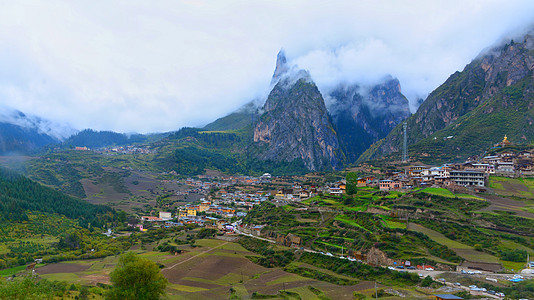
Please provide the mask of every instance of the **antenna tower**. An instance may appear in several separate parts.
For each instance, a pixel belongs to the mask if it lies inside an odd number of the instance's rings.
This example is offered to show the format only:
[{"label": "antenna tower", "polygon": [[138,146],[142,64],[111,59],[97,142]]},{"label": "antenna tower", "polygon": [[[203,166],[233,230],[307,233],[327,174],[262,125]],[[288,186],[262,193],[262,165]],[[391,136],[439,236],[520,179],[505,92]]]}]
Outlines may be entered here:
[{"label": "antenna tower", "polygon": [[404,122],[403,127],[403,147],[402,160],[403,162],[407,162],[408,161],[407,150],[407,122]]}]

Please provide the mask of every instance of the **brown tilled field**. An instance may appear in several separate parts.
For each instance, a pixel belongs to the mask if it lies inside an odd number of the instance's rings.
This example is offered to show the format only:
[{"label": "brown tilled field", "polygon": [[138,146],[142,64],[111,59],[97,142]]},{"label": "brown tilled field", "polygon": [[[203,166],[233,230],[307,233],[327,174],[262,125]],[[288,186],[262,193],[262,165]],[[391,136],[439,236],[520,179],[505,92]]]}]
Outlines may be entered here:
[{"label": "brown tilled field", "polygon": [[88,264],[64,263],[55,263],[53,264],[49,264],[45,266],[36,269],[36,273],[41,274],[66,273],[70,273],[81,272],[88,270],[91,266]]},{"label": "brown tilled field", "polygon": [[[267,268],[254,264],[244,256],[254,254],[249,252],[238,244],[215,240],[206,240],[210,242],[204,247],[195,249],[188,253],[188,257],[163,270],[163,274],[171,281],[171,298],[184,299],[223,299],[229,296],[230,287],[235,290],[235,295],[242,298],[249,298],[253,292],[271,295],[275,295],[283,289],[298,293],[304,299],[317,299],[307,287],[312,286],[319,289],[332,299],[352,299],[353,291],[362,291],[374,287],[374,282],[363,281],[353,286],[340,286],[304,277],[286,272],[279,268]],[[332,273],[326,270],[322,271]]]},{"label": "brown tilled field", "polygon": [[[245,257],[254,254],[243,248],[240,244],[222,240],[207,239],[196,241],[201,247],[187,249],[186,253],[176,256],[163,253],[137,249],[135,251],[143,257],[164,265],[162,272],[169,281],[168,294],[168,299],[227,299],[230,295],[230,291],[234,290],[234,296],[245,299],[251,297],[252,293],[256,292],[261,294],[276,295],[282,290],[298,293],[302,299],[320,299],[311,291],[310,286],[318,289],[331,299],[352,299],[354,291],[368,294],[368,290],[374,288],[374,282],[363,281],[353,286],[341,286],[300,276],[286,272],[279,268],[266,268],[253,263]],[[50,279],[64,280],[71,282],[95,285],[99,283],[109,284],[109,274],[114,268],[118,260],[117,255],[97,260],[51,264],[37,269],[37,273],[45,276]],[[326,273],[332,273],[326,270],[320,270]]]}]

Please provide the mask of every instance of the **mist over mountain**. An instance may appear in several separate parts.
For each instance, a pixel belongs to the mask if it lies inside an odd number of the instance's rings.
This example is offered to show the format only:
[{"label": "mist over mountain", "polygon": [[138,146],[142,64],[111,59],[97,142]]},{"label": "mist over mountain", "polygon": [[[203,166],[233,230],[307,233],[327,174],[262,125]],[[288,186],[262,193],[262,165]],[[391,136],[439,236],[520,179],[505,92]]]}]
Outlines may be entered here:
[{"label": "mist over mountain", "polygon": [[14,125],[29,130],[35,130],[39,134],[47,135],[61,142],[78,131],[67,124],[63,124],[44,119],[38,116],[24,114],[23,112],[9,108],[0,106],[0,122]]},{"label": "mist over mountain", "polygon": [[343,151],[350,162],[354,162],[371,144],[386,136],[394,127],[405,119],[410,116],[409,103],[408,99],[402,94],[399,81],[395,78],[388,76],[382,82],[370,87],[363,87],[357,84],[341,84],[329,93],[328,100],[329,98],[328,108],[338,135]]},{"label": "mist over mountain", "polygon": [[[533,110],[534,104],[534,39],[531,32],[518,39],[509,41],[489,48],[477,57],[460,72],[455,72],[424,101],[415,114],[408,119],[408,139],[410,156],[415,158],[438,159],[462,159],[474,154],[479,154],[501,140],[505,134],[516,143],[531,143],[534,139],[532,127],[534,120]],[[385,139],[378,142],[362,155],[361,160],[374,159],[399,152],[402,144],[401,126],[397,126]]]},{"label": "mist over mountain", "polygon": [[0,153],[8,153],[12,152],[27,153],[35,151],[47,145],[60,143],[68,137],[76,132],[76,130],[67,125],[57,123],[34,116],[25,114],[19,111],[4,107],[0,107]]},{"label": "mist over mountain", "polygon": [[238,130],[253,131],[251,145],[247,147],[252,155],[260,160],[279,161],[302,161],[308,170],[322,170],[340,167],[355,161],[371,144],[384,137],[398,124],[410,115],[409,102],[401,91],[400,82],[391,76],[386,76],[374,84],[364,84],[340,82],[335,88],[320,92],[309,72],[289,62],[283,49],[277,55],[275,68],[271,81],[271,90],[265,101],[252,101],[238,110],[205,126],[203,130]]},{"label": "mist over mountain", "polygon": [[329,169],[338,165],[342,154],[339,148],[339,142],[327,111],[323,97],[307,71],[288,67],[282,50],[277,57],[276,69],[272,81],[275,85],[262,108],[263,112],[254,128],[254,145],[257,157],[264,160],[291,161],[301,159],[309,170],[318,170]]},{"label": "mist over mountain", "polygon": [[[313,79],[313,74],[300,68],[287,58],[283,50],[278,53],[269,94],[264,98],[255,99],[233,113],[220,118],[201,129],[195,130],[195,137],[182,139],[189,143],[199,141],[200,133],[218,132],[218,137],[203,137],[226,141],[227,134],[240,143],[222,151],[221,156],[238,155],[232,159],[246,160],[249,165],[255,160],[276,163],[291,162],[302,163],[307,170],[326,170],[343,167],[358,160],[372,159],[399,152],[402,138],[400,124],[407,118],[410,151],[430,158],[437,152],[455,153],[453,158],[459,158],[476,153],[494,143],[505,134],[516,141],[527,143],[534,139],[534,135],[529,128],[534,119],[531,115],[531,85],[534,42],[530,33],[519,40],[512,40],[484,51],[461,71],[455,73],[444,83],[430,94],[414,115],[410,116],[409,102],[403,94],[400,81],[391,75],[373,83],[340,81],[332,87],[321,91]],[[20,113],[3,113],[0,120],[5,122],[2,137],[2,152],[24,149],[36,149],[47,144],[61,142],[73,130],[36,117],[30,117]],[[166,135],[144,136],[86,130],[70,138],[64,145],[95,147],[136,143],[150,143]],[[209,141],[204,150],[212,150],[213,141]],[[453,140],[444,141],[443,136],[454,136]],[[28,141],[23,141],[22,136],[27,136]]]}]

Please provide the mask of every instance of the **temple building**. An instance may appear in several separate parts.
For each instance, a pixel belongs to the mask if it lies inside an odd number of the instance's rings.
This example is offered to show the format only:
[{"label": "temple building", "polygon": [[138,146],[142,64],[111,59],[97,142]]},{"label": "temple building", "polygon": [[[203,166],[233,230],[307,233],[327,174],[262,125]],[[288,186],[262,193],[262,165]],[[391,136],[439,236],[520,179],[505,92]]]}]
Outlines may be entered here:
[{"label": "temple building", "polygon": [[498,143],[493,146],[498,147],[503,147],[510,146],[512,143],[508,140],[506,135],[505,134],[503,141]]}]

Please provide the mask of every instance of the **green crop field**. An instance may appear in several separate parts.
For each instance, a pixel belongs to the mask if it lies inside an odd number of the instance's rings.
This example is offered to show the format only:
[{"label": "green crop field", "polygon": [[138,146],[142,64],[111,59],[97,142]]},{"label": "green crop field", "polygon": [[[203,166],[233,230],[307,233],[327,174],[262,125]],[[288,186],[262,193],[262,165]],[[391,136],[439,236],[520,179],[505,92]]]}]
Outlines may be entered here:
[{"label": "green crop field", "polygon": [[445,197],[454,198],[455,196],[453,193],[446,189],[442,188],[426,188],[418,192],[421,193],[425,193],[433,195],[441,196]]}]

